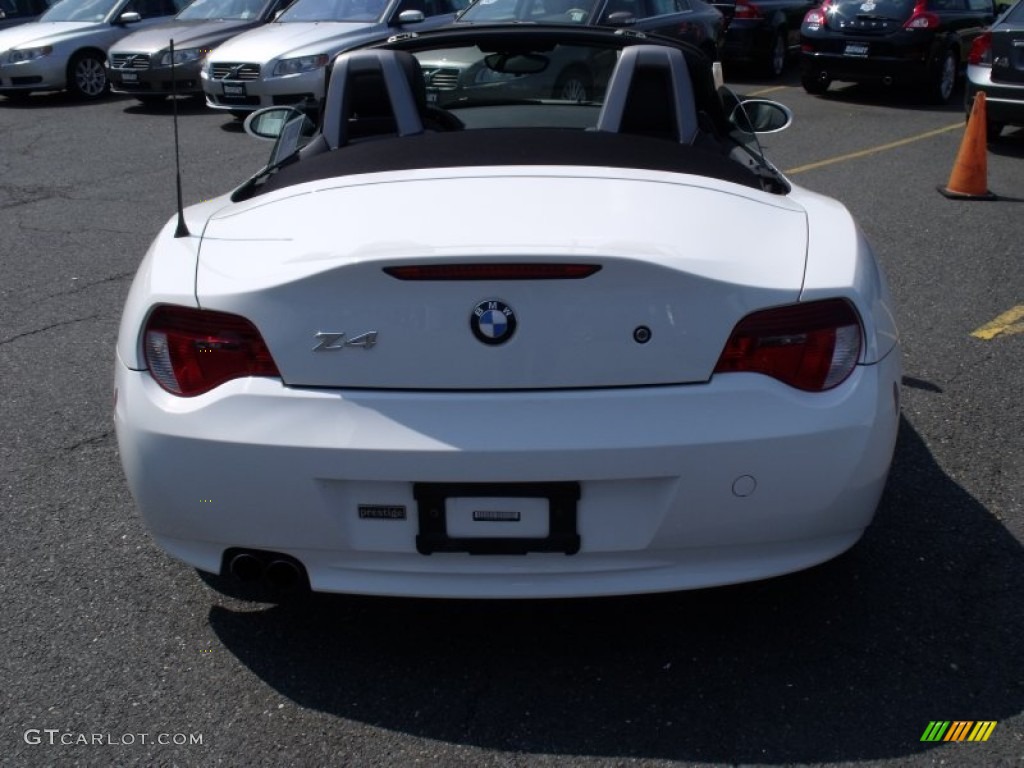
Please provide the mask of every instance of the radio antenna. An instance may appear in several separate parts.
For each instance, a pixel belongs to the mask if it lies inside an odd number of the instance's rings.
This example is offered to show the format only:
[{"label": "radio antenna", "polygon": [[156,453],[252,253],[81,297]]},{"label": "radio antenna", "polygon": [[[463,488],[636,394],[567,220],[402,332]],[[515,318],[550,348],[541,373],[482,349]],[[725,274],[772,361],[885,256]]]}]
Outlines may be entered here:
[{"label": "radio antenna", "polygon": [[174,236],[176,238],[186,237],[190,236],[183,213],[182,190],[180,164],[178,127],[178,104],[175,73],[175,57],[174,42],[171,38],[169,49],[171,64],[170,71],[174,134],[177,204],[177,225]]}]

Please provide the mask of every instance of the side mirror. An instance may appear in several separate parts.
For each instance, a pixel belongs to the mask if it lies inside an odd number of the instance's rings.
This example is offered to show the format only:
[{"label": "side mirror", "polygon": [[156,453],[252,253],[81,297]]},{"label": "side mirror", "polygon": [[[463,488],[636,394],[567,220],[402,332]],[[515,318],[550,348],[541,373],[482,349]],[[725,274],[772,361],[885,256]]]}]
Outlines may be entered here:
[{"label": "side mirror", "polygon": [[122,24],[126,24],[137,23],[142,21],[140,13],[128,11],[121,14],[117,19],[117,23]]},{"label": "side mirror", "polygon": [[630,11],[617,11],[608,15],[605,19],[604,23],[609,26],[614,27],[621,27],[630,26],[636,23],[636,17]]},{"label": "side mirror", "polygon": [[255,138],[275,141],[268,163],[268,167],[276,165],[295,154],[310,141],[316,130],[316,125],[306,113],[294,107],[269,107],[252,112],[244,121],[244,131]]},{"label": "side mirror", "polygon": [[420,10],[413,10],[411,9],[402,11],[397,18],[397,22],[401,25],[421,22],[426,18],[424,12]]},{"label": "side mirror", "polygon": [[765,134],[779,132],[789,127],[793,120],[792,112],[785,106],[777,102],[759,99],[751,99],[740,102],[733,110],[730,116],[730,123],[742,131],[749,133]]},{"label": "side mirror", "polygon": [[264,108],[253,112],[246,117],[243,126],[246,133],[254,138],[271,141],[276,141],[282,134],[285,126],[289,121],[297,117],[305,117],[304,113],[290,106],[277,106]]}]

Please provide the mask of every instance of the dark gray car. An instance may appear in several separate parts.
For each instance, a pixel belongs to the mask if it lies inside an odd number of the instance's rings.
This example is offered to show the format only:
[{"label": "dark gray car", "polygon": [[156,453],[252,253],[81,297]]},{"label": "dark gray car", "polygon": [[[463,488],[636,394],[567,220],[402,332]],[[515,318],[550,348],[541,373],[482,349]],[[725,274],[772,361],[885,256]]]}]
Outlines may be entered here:
[{"label": "dark gray car", "polygon": [[171,21],[126,37],[110,49],[107,62],[109,81],[113,92],[133,95],[144,103],[154,103],[164,100],[172,91],[170,41],[174,41],[174,76],[176,93],[187,95],[202,95],[200,71],[209,52],[227,40],[243,32],[273,20],[293,0],[196,0]]}]

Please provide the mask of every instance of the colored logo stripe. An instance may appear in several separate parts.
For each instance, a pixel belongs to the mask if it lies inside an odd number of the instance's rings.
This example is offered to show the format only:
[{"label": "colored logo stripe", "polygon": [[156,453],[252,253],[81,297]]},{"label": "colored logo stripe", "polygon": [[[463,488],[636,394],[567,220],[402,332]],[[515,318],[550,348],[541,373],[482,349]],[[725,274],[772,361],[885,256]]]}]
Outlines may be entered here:
[{"label": "colored logo stripe", "polygon": [[968,741],[987,741],[991,735],[998,721],[979,721],[968,737]]},{"label": "colored logo stripe", "polygon": [[998,721],[930,721],[920,739],[924,742],[951,741],[960,742],[965,741],[988,741]]},{"label": "colored logo stripe", "polygon": [[973,725],[973,721],[954,721],[946,735],[943,741],[963,741],[966,737],[969,730]]}]

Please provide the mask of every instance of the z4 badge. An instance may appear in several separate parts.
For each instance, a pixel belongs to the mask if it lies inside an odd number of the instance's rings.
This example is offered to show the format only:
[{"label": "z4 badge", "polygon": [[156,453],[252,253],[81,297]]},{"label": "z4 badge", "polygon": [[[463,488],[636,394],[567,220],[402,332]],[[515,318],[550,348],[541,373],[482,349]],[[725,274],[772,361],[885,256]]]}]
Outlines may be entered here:
[{"label": "z4 badge", "polygon": [[340,350],[348,347],[369,349],[377,344],[378,331],[370,331],[347,339],[346,332],[316,332],[315,337],[318,341],[317,345],[313,347],[313,351],[329,351]]}]

